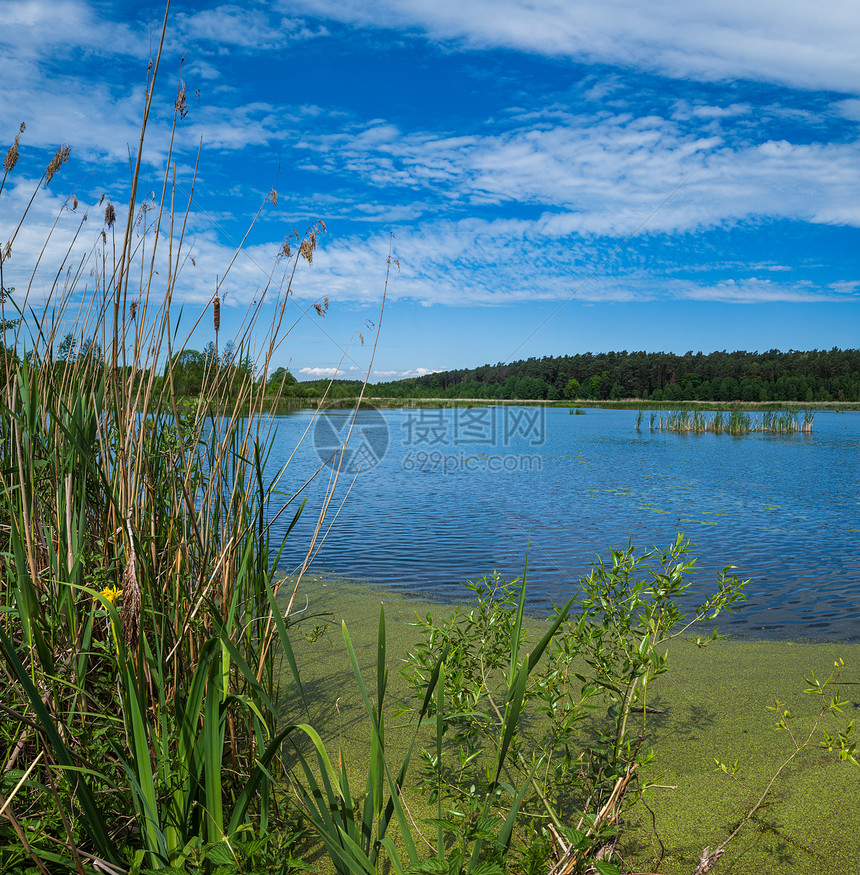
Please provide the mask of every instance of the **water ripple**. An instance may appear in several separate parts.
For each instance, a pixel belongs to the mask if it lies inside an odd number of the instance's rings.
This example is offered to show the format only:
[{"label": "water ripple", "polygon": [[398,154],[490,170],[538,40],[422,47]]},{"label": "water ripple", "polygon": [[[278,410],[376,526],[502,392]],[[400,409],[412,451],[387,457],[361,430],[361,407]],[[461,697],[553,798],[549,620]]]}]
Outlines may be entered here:
[{"label": "water ripple", "polygon": [[[381,463],[359,474],[314,564],[314,570],[400,588],[431,598],[458,599],[462,582],[496,570],[509,579],[521,575],[528,551],[530,605],[543,609],[568,597],[596,554],[607,555],[610,548],[667,546],[682,529],[694,543],[692,554],[699,558],[699,598],[721,568],[732,563],[743,578],[750,578],[746,605],[722,624],[736,633],[860,639],[860,559],[855,545],[860,524],[860,414],[817,413],[813,436],[682,435],[634,430],[636,412],[593,410],[575,418],[562,409],[546,411],[537,443],[534,434],[503,437],[501,427],[484,445],[406,443],[408,418],[417,411],[383,411],[390,441]],[[285,565],[299,562],[322,502],[322,483],[312,485],[304,518],[289,537]],[[310,417],[309,411],[278,418],[278,438],[270,461],[273,467],[285,460]],[[289,481],[299,484],[318,462],[310,444],[290,462]],[[459,414],[437,411],[437,432],[452,436]],[[490,457],[510,465],[510,470],[489,470]],[[283,535],[288,521],[286,513],[272,528]],[[344,498],[351,478],[347,478],[337,497]],[[419,466],[417,453],[424,453],[427,463]],[[497,407],[491,417],[507,415]]]}]

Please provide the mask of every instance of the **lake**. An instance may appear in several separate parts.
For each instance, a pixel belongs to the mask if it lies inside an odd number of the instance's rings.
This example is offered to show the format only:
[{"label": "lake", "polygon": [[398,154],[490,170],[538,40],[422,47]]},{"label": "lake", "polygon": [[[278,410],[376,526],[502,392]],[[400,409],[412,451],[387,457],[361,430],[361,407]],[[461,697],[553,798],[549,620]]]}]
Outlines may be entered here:
[{"label": "lake", "polygon": [[[362,410],[355,424],[328,516],[331,527],[310,569],[317,574],[367,581],[436,600],[455,601],[463,597],[462,582],[497,570],[509,580],[521,575],[528,554],[528,603],[539,611],[572,595],[595,555],[609,556],[610,548],[667,548],[680,530],[687,534],[700,569],[694,585],[695,601],[711,586],[719,569],[731,563],[750,582],[741,612],[720,617],[720,628],[734,634],[860,640],[860,413],[817,411],[812,434],[731,436],[650,431],[647,411],[637,434],[636,411],[589,409],[581,416],[561,408],[491,408]],[[312,410],[276,417],[277,430],[268,470],[270,474],[288,460],[304,430],[310,428],[278,488],[292,494],[341,443],[352,419],[351,411],[329,411],[314,422]],[[308,500],[303,517],[290,535],[281,565],[290,572],[300,562],[317,518],[331,471],[329,466],[305,490]],[[278,542],[292,517],[292,508],[278,517],[272,529]],[[283,497],[274,496],[271,511],[274,516]]]}]

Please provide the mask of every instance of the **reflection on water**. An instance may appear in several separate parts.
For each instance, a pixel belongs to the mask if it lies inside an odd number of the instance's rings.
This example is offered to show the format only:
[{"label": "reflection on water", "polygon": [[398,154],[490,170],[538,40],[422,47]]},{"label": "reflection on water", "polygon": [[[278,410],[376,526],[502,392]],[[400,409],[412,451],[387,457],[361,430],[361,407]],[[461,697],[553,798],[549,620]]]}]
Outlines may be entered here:
[{"label": "reflection on water", "polygon": [[[752,580],[742,612],[722,618],[721,627],[734,632],[860,639],[860,561],[856,547],[860,523],[860,413],[818,412],[812,435],[724,435],[657,432],[635,431],[636,411],[589,410],[586,416],[570,416],[567,409],[495,409],[380,412],[389,435],[381,453],[379,413],[358,420],[351,440],[369,444],[360,473],[342,477],[329,516],[345,496],[342,508],[314,563],[313,571],[368,580],[438,599],[460,599],[462,582],[497,569],[507,578],[521,575],[528,551],[529,602],[537,608],[568,597],[596,554],[607,555],[611,547],[667,547],[679,530],[687,533],[699,562],[699,594],[727,563]],[[305,515],[290,535],[283,565],[299,562],[319,513],[328,470],[311,485]],[[286,461],[313,415],[306,411],[280,418],[269,471]],[[295,490],[319,464],[310,429],[308,441],[292,459],[280,489]],[[326,424],[326,435],[347,429],[349,412],[336,412]],[[274,534],[284,534],[291,512],[277,519]]]}]

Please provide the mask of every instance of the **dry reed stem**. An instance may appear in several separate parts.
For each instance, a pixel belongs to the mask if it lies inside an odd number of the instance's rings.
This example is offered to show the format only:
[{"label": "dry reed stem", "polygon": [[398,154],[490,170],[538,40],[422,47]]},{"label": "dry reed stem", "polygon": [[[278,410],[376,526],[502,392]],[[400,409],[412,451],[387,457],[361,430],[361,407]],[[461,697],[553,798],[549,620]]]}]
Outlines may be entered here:
[{"label": "dry reed stem", "polygon": [[35,760],[29,766],[13,789],[9,797],[7,797],[0,808],[0,818],[4,815],[8,807],[14,799],[21,787],[27,780],[44,755],[44,751],[40,751]]},{"label": "dry reed stem", "polygon": [[724,850],[719,848],[711,854],[711,847],[705,847],[702,852],[699,863],[691,875],[705,875],[713,869],[725,853]]}]

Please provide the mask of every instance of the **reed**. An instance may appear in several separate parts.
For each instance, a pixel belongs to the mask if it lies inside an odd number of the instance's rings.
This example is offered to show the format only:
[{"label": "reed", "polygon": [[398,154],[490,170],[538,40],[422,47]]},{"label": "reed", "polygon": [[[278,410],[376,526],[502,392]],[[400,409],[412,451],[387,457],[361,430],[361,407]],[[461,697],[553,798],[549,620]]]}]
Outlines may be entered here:
[{"label": "reed", "polygon": [[[755,433],[782,435],[799,433],[810,434],[813,428],[814,411],[805,411],[801,421],[798,414],[790,411],[765,411],[759,416],[754,417],[748,412],[738,409],[730,411],[717,411],[710,417],[702,410],[685,410],[673,411],[658,419],[655,411],[650,414],[650,430],[665,430],[680,433],[688,433],[701,434],[706,433],[721,434],[725,433],[737,436]],[[635,428],[640,431],[642,418],[641,410],[637,417]]]},{"label": "reed", "polygon": [[[262,476],[273,438],[271,419],[261,416],[269,362],[288,332],[286,307],[300,262],[312,260],[320,225],[298,239],[284,283],[266,285],[241,324],[232,351],[209,363],[205,399],[186,405],[176,392],[175,367],[184,345],[175,325],[173,302],[187,246],[184,234],[192,199],[180,206],[171,144],[159,199],[142,203],[137,194],[142,152],[159,69],[160,50],[148,79],[146,102],[125,222],[109,198],[96,243],[82,260],[67,251],[41,316],[36,316],[25,297],[4,300],[4,330],[15,338],[3,347],[0,432],[0,630],[2,774],[27,776],[1,804],[0,871],[102,872],[183,867],[193,859],[208,868],[218,862],[242,869],[272,856],[270,871],[282,871],[288,855],[276,853],[282,832],[269,829],[286,811],[271,791],[270,776],[280,771],[280,660],[294,664],[289,638],[292,604],[280,608],[272,560],[284,545],[272,542],[267,503],[283,477]],[[70,156],[62,146],[41,176],[30,205]],[[23,125],[6,159],[0,193],[23,153]],[[323,532],[330,492],[323,504],[302,572]],[[1,254],[0,276],[27,218],[26,211]],[[297,483],[288,510],[296,520],[303,507]],[[217,287],[210,302],[217,337],[221,301]],[[259,319],[264,300],[277,299],[269,322]],[[181,91],[175,102],[174,131],[182,113]],[[223,284],[235,257],[218,275]],[[167,262],[168,270],[157,276],[155,264]],[[15,308],[19,322],[5,318]]]}]

